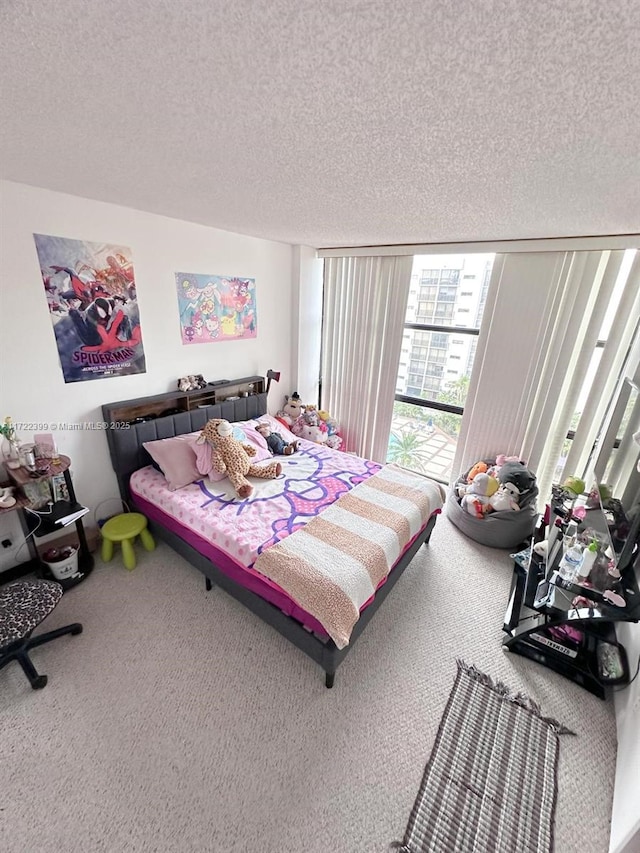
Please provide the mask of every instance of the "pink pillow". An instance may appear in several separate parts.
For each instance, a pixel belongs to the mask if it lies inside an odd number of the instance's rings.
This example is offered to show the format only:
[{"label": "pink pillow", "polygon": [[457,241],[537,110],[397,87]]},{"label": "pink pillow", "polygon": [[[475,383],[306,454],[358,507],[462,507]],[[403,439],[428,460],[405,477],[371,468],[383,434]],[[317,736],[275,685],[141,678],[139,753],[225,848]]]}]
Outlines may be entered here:
[{"label": "pink pillow", "polygon": [[144,447],[163,472],[170,490],[176,490],[203,478],[196,466],[195,442],[200,432],[142,443]]}]

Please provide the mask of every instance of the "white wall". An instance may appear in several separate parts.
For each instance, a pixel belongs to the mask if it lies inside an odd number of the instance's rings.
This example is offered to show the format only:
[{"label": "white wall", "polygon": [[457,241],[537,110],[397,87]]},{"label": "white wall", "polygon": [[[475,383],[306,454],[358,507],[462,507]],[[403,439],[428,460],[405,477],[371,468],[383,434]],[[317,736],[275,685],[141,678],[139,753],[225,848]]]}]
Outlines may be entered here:
[{"label": "white wall", "polygon": [[[616,719],[618,743],[610,843],[610,853],[640,853],[640,674],[631,685],[615,694]],[[627,653],[632,676],[640,654],[640,625],[629,623],[618,623],[616,627],[617,638],[624,646]]]},{"label": "white wall", "polygon": [[[101,404],[174,390],[177,377],[200,372],[209,380],[263,374],[270,368],[281,370],[281,381],[270,392],[270,410],[277,411],[294,382],[291,339],[292,247],[138,211],[9,182],[0,182],[0,419],[10,414],[15,421],[102,421]],[[128,246],[132,251],[147,369],[145,374],[64,384],[53,331],[45,297],[33,233]],[[257,338],[186,346],[181,344],[174,273],[178,271],[252,277],[256,279]],[[61,453],[71,456],[77,497],[93,509],[102,499],[119,495],[108,455],[106,435],[96,431],[64,431],[56,433]]]}]

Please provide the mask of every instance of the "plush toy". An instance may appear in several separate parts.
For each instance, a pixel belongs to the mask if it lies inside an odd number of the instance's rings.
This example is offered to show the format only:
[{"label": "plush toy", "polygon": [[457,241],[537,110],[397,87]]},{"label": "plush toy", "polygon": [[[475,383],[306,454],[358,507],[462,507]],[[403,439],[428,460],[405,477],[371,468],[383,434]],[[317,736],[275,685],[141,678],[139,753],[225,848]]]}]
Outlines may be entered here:
[{"label": "plush toy", "polygon": [[276,417],[286,424],[287,426],[291,426],[304,411],[304,407],[297,391],[295,391],[291,396],[285,395],[285,404],[282,410],[277,412]]},{"label": "plush toy", "polygon": [[267,465],[261,466],[252,464],[250,460],[256,453],[255,448],[249,445],[245,445],[233,437],[233,427],[226,419],[212,419],[207,422],[197,442],[207,441],[211,446],[213,466],[215,470],[222,474],[226,473],[234,487],[239,498],[248,498],[254,489],[246,479],[247,475],[265,479],[274,479],[280,474],[282,469],[280,463],[272,462]]},{"label": "plush toy", "polygon": [[336,433],[327,435],[326,444],[327,446],[334,450],[339,450],[342,445],[343,441],[341,437]]},{"label": "plush toy", "polygon": [[467,483],[472,483],[477,474],[482,473],[486,473],[488,469],[488,465],[483,461],[479,461],[473,465],[469,472],[467,476]]},{"label": "plush toy", "polygon": [[328,428],[325,422],[320,417],[317,408],[313,405],[305,405],[301,416],[303,417],[306,424],[310,426],[319,426],[323,431],[328,433]]},{"label": "plush toy", "polygon": [[493,478],[484,472],[480,472],[475,475],[473,482],[467,486],[461,500],[461,506],[463,510],[477,518],[483,518],[486,513],[491,510],[489,502],[491,497],[498,489],[498,482]]},{"label": "plush toy", "polygon": [[505,511],[509,510],[516,511],[520,510],[518,499],[520,495],[520,491],[514,483],[508,482],[499,486],[496,492],[489,498],[489,506],[494,511]]},{"label": "plush toy", "polygon": [[199,390],[206,387],[207,383],[203,376],[201,375],[191,375],[179,378],[178,383],[177,381],[178,390],[183,391]]},{"label": "plush toy", "polygon": [[342,445],[343,441],[339,433],[339,425],[337,421],[330,416],[329,412],[323,410],[319,410],[318,415],[322,423],[326,424],[327,432],[327,438],[326,445],[338,451]]},{"label": "plush toy", "polygon": [[520,462],[523,464],[527,464],[517,456],[508,456],[504,454],[498,454],[496,457],[496,465],[499,469],[507,462]]},{"label": "plush toy", "polygon": [[303,421],[297,420],[291,427],[292,432],[298,436],[309,441],[320,444],[326,444],[328,439],[328,435],[317,426],[312,426],[307,424]]},{"label": "plush toy", "polygon": [[[324,434],[324,438],[318,443],[325,443],[326,439],[329,435],[326,423],[319,418],[317,411],[314,407],[305,407],[305,409],[294,422],[291,426],[291,430],[294,434],[302,436],[303,430],[307,431],[305,428],[309,427]],[[309,439],[314,441],[317,439]]]},{"label": "plush toy", "polygon": [[298,441],[286,442],[279,433],[272,431],[268,424],[264,423],[259,423],[256,427],[256,431],[265,439],[270,450],[273,455],[290,455],[298,449]]},{"label": "plush toy", "polygon": [[519,461],[506,461],[500,468],[498,474],[498,479],[501,484],[512,483],[518,488],[520,496],[521,496],[535,485],[535,476],[528,470],[524,464]]}]

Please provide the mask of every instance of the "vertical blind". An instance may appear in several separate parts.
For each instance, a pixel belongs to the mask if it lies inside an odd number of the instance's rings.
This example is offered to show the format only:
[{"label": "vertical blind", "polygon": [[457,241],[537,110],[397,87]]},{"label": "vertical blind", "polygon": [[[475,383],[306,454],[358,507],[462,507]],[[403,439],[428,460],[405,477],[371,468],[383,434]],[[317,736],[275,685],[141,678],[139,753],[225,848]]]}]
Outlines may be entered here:
[{"label": "vertical blind", "polygon": [[521,456],[537,474],[540,491],[544,497],[550,490],[571,422],[576,413],[605,316],[615,303],[613,320],[591,388],[578,423],[564,472],[585,475],[590,455],[618,379],[640,315],[640,264],[637,253],[632,265],[623,265],[624,251],[615,251],[569,252],[496,257],[454,467],[459,471],[481,458],[500,452]]},{"label": "vertical blind", "polygon": [[328,258],[325,262],[325,280],[321,370],[321,407],[327,410],[339,421],[346,448],[372,460],[385,463],[393,410],[393,406],[413,258],[408,256]]}]

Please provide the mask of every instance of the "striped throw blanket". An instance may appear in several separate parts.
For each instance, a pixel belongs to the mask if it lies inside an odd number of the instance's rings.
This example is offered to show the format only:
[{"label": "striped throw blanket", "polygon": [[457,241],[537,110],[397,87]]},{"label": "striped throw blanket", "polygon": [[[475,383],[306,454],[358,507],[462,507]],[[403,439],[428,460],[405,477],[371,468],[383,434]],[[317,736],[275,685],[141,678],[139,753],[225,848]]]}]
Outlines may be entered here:
[{"label": "striped throw blanket", "polygon": [[372,596],[409,543],[425,525],[431,515],[442,507],[445,496],[444,489],[437,483],[422,476],[393,465],[387,465],[374,475],[356,486],[301,529],[263,552],[254,563],[254,569],[277,583],[303,608],[320,622],[340,649],[347,645],[361,608]]}]

